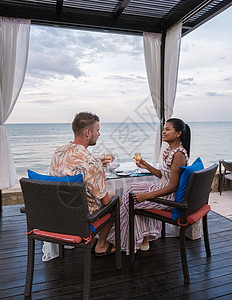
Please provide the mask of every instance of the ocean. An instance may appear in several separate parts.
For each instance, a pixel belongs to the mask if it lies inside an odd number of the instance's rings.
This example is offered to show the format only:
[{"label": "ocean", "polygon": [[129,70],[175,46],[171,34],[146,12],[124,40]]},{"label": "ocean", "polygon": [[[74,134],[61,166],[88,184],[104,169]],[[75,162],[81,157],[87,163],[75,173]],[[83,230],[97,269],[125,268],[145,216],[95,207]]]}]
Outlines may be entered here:
[{"label": "ocean", "polygon": [[[46,175],[52,155],[56,148],[73,140],[73,136],[71,124],[59,123],[61,124],[6,124],[6,128],[16,168],[18,178],[27,176],[27,168]],[[101,123],[101,135],[98,140],[97,145],[89,148],[92,153],[99,155],[103,153],[112,153],[120,164],[120,169],[124,170],[128,169],[131,170],[136,168],[133,158],[135,152],[141,152],[143,158],[152,164],[155,164],[154,157],[154,151],[155,137],[158,123]],[[190,164],[199,156],[203,161],[205,167],[217,162],[221,159],[232,160],[232,122],[194,122],[188,123],[191,129],[192,138],[191,147]]]}]

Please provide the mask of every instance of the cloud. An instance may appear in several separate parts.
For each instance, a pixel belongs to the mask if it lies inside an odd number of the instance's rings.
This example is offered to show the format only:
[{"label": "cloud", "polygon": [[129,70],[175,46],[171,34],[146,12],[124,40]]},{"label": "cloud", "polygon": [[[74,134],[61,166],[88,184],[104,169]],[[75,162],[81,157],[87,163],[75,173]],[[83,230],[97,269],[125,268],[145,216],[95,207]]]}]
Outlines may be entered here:
[{"label": "cloud", "polygon": [[27,75],[44,80],[56,78],[60,77],[61,79],[67,75],[73,76],[76,79],[86,74],[83,70],[83,64],[103,63],[109,58],[113,59],[119,55],[133,57],[141,56],[143,51],[142,46],[142,37],[92,32],[59,28],[32,26],[31,30],[29,56],[28,62]]},{"label": "cloud", "polygon": [[191,97],[195,95],[191,94],[187,93],[189,94],[184,94],[183,96]]},{"label": "cloud", "polygon": [[64,75],[70,75],[76,78],[76,79],[85,74],[84,73],[84,72],[80,70],[76,64],[76,60],[71,57],[71,56],[64,54],[59,54],[55,56],[51,54],[47,55],[43,54],[39,55],[32,53],[29,60],[28,67],[28,71],[27,69],[28,74],[37,77],[47,78],[54,77],[57,75],[55,74]]},{"label": "cloud", "polygon": [[185,78],[183,79],[179,79],[178,82],[179,84],[186,85],[194,85],[190,83],[193,83],[194,79],[195,78]]},{"label": "cloud", "polygon": [[222,57],[218,57],[215,59],[220,60],[225,60],[227,58],[224,56]]},{"label": "cloud", "polygon": [[105,77],[104,79],[108,80],[112,80],[116,82],[117,81],[130,82],[139,83],[137,82],[147,80],[145,76],[138,76],[140,75],[136,76],[135,74],[132,74],[128,76],[118,75],[113,75]]},{"label": "cloud", "polygon": [[182,44],[181,47],[181,52],[191,52],[196,46],[196,44],[191,44],[193,43],[189,44]]},{"label": "cloud", "polygon": [[49,27],[50,28],[43,27],[33,26],[31,32],[31,43],[30,50],[37,52],[49,53],[52,49],[55,54],[68,51],[76,55],[81,59],[91,54],[91,57],[95,59],[100,56],[111,55],[115,53],[126,53],[131,56],[140,55],[143,51],[142,41],[142,37],[132,36],[126,35],[114,34],[95,32],[88,32],[79,30],[75,30],[59,28],[60,29]]},{"label": "cloud", "polygon": [[224,78],[223,82],[224,81],[232,81],[232,77],[228,77]]},{"label": "cloud", "polygon": [[221,97],[226,95],[223,95],[216,92],[213,92],[209,91],[211,92],[206,92],[205,95],[208,96],[213,97],[220,96]]},{"label": "cloud", "polygon": [[[103,121],[116,122],[134,113],[135,108],[139,106],[149,93],[149,87],[146,75],[143,52],[143,36],[134,36],[94,32],[51,27],[37,26],[31,25],[29,56],[26,78],[18,101],[8,122],[24,120],[35,122],[69,122],[73,117],[73,112],[82,109],[98,113]],[[182,39],[176,101],[173,114],[184,118],[196,121],[204,120],[231,120],[231,67],[232,62],[231,49],[231,8],[226,11],[184,37]],[[56,112],[51,114],[52,107],[56,107]],[[226,109],[227,116],[219,112]]]},{"label": "cloud", "polygon": [[54,103],[54,101],[50,100],[33,100],[28,103],[32,103],[35,104],[33,103],[45,104],[50,103]]}]

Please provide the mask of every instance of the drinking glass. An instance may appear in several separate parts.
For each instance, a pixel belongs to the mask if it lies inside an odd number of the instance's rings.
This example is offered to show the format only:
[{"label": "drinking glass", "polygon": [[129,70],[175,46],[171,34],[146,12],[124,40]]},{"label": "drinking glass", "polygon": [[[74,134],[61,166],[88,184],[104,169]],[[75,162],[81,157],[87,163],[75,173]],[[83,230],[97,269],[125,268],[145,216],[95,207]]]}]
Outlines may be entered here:
[{"label": "drinking glass", "polygon": [[106,177],[108,175],[109,176],[110,175],[109,166],[109,165],[112,161],[112,154],[105,154],[105,162],[107,163],[106,172]]},{"label": "drinking glass", "polygon": [[135,153],[134,155],[136,162],[140,161],[141,159],[141,153]]},{"label": "drinking glass", "polygon": [[[137,163],[138,162],[141,160],[141,154],[142,153],[138,152],[134,154],[134,157]],[[137,166],[136,171],[137,173],[139,170]]]}]

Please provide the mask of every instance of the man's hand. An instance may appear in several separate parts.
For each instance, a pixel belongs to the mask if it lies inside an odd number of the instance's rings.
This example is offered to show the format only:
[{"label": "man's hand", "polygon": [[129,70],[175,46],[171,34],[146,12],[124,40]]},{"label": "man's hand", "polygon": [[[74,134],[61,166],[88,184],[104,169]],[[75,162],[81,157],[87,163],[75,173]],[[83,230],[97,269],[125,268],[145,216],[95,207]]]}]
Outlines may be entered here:
[{"label": "man's hand", "polygon": [[111,192],[113,191],[108,191],[105,196],[101,199],[102,204],[105,205],[109,204],[114,196],[115,196],[115,193]]},{"label": "man's hand", "polygon": [[106,167],[107,165],[105,158],[106,157],[104,157],[100,158],[100,159],[103,165],[103,167]]}]

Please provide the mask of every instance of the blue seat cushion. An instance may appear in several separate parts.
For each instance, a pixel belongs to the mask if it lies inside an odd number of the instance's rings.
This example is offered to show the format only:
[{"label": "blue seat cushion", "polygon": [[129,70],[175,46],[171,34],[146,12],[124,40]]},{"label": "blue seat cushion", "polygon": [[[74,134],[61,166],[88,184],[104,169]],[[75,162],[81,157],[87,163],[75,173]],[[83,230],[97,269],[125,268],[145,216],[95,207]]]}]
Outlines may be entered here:
[{"label": "blue seat cushion", "polygon": [[28,169],[27,171],[28,173],[28,177],[31,179],[47,181],[62,182],[83,182],[83,175],[81,174],[79,174],[71,176],[58,177],[47,175],[40,174],[35,172]]},{"label": "blue seat cushion", "polygon": [[[175,195],[175,202],[183,202],[185,195],[186,190],[190,179],[192,174],[194,171],[198,171],[204,169],[204,166],[199,156],[193,163],[192,165],[184,167],[182,166],[179,167],[179,171],[180,177],[178,188]],[[172,217],[173,221],[174,220],[178,219],[181,215],[181,209],[177,208],[173,208]]]}]

